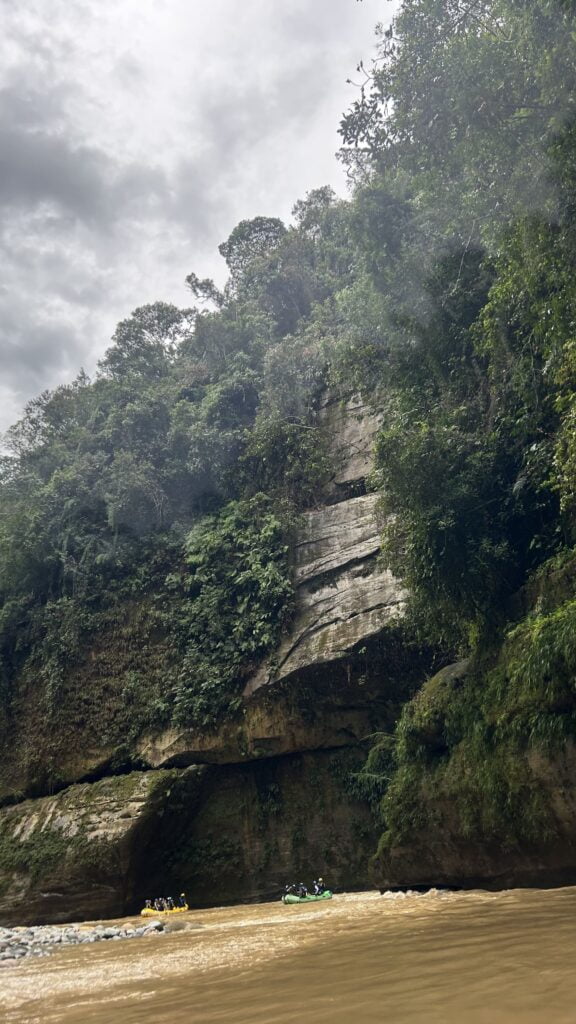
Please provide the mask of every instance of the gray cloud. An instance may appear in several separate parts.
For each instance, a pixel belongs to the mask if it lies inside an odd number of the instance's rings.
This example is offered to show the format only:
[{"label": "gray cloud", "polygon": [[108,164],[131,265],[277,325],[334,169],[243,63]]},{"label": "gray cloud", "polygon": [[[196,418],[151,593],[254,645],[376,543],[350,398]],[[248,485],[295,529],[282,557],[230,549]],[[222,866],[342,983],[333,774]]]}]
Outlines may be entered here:
[{"label": "gray cloud", "polygon": [[4,204],[17,204],[26,206],[46,200],[56,202],[60,207],[97,224],[105,216],[110,205],[107,186],[109,174],[109,163],[103,154],[85,147],[73,148],[68,140],[41,133],[26,133],[0,127],[0,202]]},{"label": "gray cloud", "polygon": [[0,205],[29,207],[44,202],[54,202],[61,210],[88,222],[96,229],[109,229],[119,215],[127,216],[134,206],[144,201],[167,198],[166,178],[158,169],[135,165],[122,168],[107,154],[94,146],[80,144],[62,132],[66,127],[62,106],[66,91],[58,88],[40,93],[21,82],[18,89],[14,84],[0,91]]}]

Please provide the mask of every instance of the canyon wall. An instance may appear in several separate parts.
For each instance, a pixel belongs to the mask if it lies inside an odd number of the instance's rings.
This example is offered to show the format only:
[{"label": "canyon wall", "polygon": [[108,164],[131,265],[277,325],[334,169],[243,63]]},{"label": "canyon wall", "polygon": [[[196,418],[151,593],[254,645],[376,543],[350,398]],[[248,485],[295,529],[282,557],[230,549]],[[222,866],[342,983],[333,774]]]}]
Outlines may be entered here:
[{"label": "canyon wall", "polygon": [[[369,886],[369,859],[375,848],[379,829],[367,804],[358,801],[350,784],[375,731],[392,726],[401,704],[416,690],[426,671],[427,655],[412,644],[408,652],[401,624],[405,595],[397,581],[378,562],[380,532],[376,497],[364,488],[378,420],[356,398],[348,402],[327,401],[321,414],[331,441],[334,472],[319,506],[304,514],[295,549],[296,611],[291,628],[272,657],[247,680],[239,710],[211,730],[167,728],[127,738],[122,750],[106,740],[110,718],[121,711],[121,700],[105,670],[114,645],[128,648],[145,673],[147,660],[157,654],[152,637],[145,643],[129,631],[130,615],[89,650],[66,684],[64,728],[55,729],[41,717],[32,692],[23,692],[7,734],[1,777],[5,806],[0,813],[0,922],[63,920],[135,910],[144,898],[184,888],[194,905],[276,896],[288,880],[321,872],[335,888]],[[47,773],[46,765],[58,765],[57,775]]]}]

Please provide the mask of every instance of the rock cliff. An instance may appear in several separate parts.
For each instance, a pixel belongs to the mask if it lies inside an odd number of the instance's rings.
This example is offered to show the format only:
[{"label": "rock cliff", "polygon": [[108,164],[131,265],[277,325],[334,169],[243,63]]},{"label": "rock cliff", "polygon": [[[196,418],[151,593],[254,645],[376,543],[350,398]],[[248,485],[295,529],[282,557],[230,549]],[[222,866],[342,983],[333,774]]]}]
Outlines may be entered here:
[{"label": "rock cliff", "polygon": [[141,848],[142,841],[158,827],[178,776],[176,772],[146,772],[102,780],[92,784],[71,786],[58,795],[27,801],[0,811],[0,922],[30,924],[119,914],[129,902],[134,881],[134,860]]},{"label": "rock cliff", "polygon": [[[479,664],[478,657],[448,666],[428,680],[403,711],[397,770],[385,799],[387,828],[373,862],[373,877],[382,889],[438,886],[499,889],[517,886],[552,886],[576,883],[576,750],[572,734],[575,710],[573,676],[560,656],[550,657],[551,645],[543,651],[538,642],[546,633],[546,601],[552,609],[548,620],[556,628],[574,602],[563,603],[553,593],[558,581],[540,580],[535,602],[541,616],[536,619],[534,609]],[[534,682],[542,668],[544,692],[539,695]],[[563,576],[573,578],[571,565],[563,568]],[[514,658],[520,654],[522,672]]]},{"label": "rock cliff", "polygon": [[380,540],[376,514],[377,496],[366,494],[306,514],[296,545],[297,616],[292,630],[275,653],[272,664],[262,666],[244,690],[247,697],[268,683],[287,679],[313,669],[342,661],[358,647],[379,634],[388,623],[401,617],[406,596],[390,572],[377,565]]},{"label": "rock cliff", "polygon": [[547,827],[529,840],[502,842],[501,837],[484,828],[472,833],[465,827],[452,802],[438,794],[429,794],[429,809],[434,819],[434,826],[413,835],[409,840],[382,851],[375,860],[373,876],[382,889],[427,888],[431,887],[504,889],[515,887],[551,887],[576,884],[576,752],[573,742],[569,742],[563,750],[552,757],[532,752],[519,767],[532,790],[543,794],[547,807]]},{"label": "rock cliff", "polygon": [[[38,795],[1,811],[0,922],[63,920],[133,910],[144,897],[185,887],[191,900],[196,904],[273,896],[288,878],[321,870],[336,887],[369,885],[368,861],[378,834],[368,807],[353,797],[347,780],[364,759],[366,738],[393,723],[399,704],[413,692],[425,673],[426,654],[412,645],[408,658],[401,623],[405,595],[396,580],[378,564],[379,528],[375,495],[364,493],[377,420],[357,399],[345,403],[328,401],[322,413],[331,439],[335,469],[323,505],[304,514],[295,550],[296,612],[291,629],[273,656],[248,679],[239,711],[212,731],[175,729],[127,738],[123,754],[106,741],[106,715],[119,705],[122,696],[111,691],[104,670],[110,647],[124,642],[122,625],[84,656],[86,676],[103,682],[81,698],[81,665],[73,679],[68,730],[51,731],[25,693],[21,698],[21,714],[12,724],[2,771],[5,800]],[[57,794],[47,795],[46,763],[58,762]],[[149,637],[138,653],[142,672],[155,650]],[[140,770],[109,778],[131,767]]]}]

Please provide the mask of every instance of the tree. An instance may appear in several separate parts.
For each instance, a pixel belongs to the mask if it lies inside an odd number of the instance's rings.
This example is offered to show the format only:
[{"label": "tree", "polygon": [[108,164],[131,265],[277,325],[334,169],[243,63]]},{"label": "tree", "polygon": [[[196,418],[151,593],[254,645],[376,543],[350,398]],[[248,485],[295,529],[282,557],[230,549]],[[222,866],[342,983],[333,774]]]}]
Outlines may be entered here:
[{"label": "tree", "polygon": [[108,349],[99,365],[101,372],[115,378],[120,378],[128,376],[150,378],[166,376],[180,347],[193,330],[196,315],[194,310],[186,309],[182,310],[168,303],[158,302],[135,309],[130,318],[120,322],[113,336],[113,346]]},{"label": "tree", "polygon": [[185,282],[192,292],[195,297],[205,302],[211,303],[220,309],[225,301],[223,293],[218,289],[213,280],[209,278],[201,279],[192,271],[186,278]]},{"label": "tree", "polygon": [[299,231],[314,239],[318,239],[322,234],[325,227],[328,212],[334,207],[337,201],[336,192],[329,186],[325,186],[310,191],[303,200],[298,200],[292,210]]},{"label": "tree", "polygon": [[286,234],[286,229],[282,221],[277,218],[259,216],[250,220],[243,220],[236,226],[227,240],[219,246],[219,251],[226,261],[234,283],[238,283],[252,262],[256,259],[268,255],[275,249]]},{"label": "tree", "polygon": [[576,87],[573,35],[573,13],[552,0],[538,0],[528,5],[511,0],[406,0],[389,31],[381,31],[377,57],[370,72],[361,66],[364,77],[359,97],[340,124],[345,153],[360,153],[365,175],[376,169],[393,181],[398,174],[410,173],[421,208],[427,207],[427,216],[436,218],[438,232],[468,236],[475,220],[480,223],[484,239],[492,238],[504,221],[528,210],[549,208],[555,197],[547,173],[546,146],[572,112],[565,99]]}]

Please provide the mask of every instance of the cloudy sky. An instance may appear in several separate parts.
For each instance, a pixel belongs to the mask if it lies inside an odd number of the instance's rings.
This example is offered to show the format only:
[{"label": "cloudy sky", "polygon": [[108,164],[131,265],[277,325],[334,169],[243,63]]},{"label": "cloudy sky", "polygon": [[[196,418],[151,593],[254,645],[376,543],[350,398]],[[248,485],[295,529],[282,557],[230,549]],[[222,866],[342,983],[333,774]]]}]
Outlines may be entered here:
[{"label": "cloudy sky", "polygon": [[183,283],[188,271],[221,278],[224,266],[216,248],[240,219],[266,213],[288,218],[294,201],[311,189],[330,182],[342,194],[346,186],[335,155],[339,117],[355,94],[347,82],[360,58],[369,59],[373,52],[375,23],[389,20],[397,4],[382,0],[145,0],[0,0],[0,35],[3,58],[0,71],[0,235],[3,254],[0,282],[0,431],[16,419],[25,400],[47,387],[72,379],[82,365],[89,373],[108,344],[116,322],[138,305],[161,298],[185,306],[192,300]]}]

